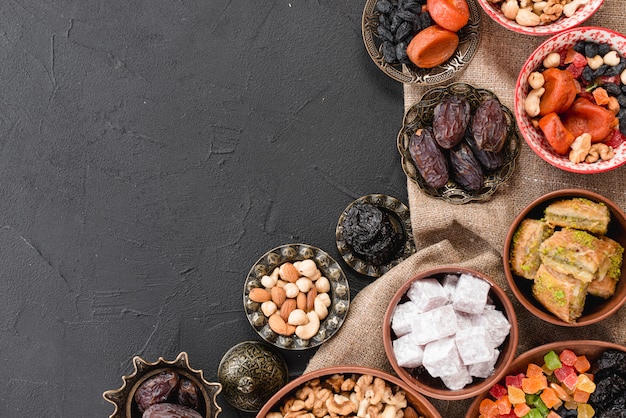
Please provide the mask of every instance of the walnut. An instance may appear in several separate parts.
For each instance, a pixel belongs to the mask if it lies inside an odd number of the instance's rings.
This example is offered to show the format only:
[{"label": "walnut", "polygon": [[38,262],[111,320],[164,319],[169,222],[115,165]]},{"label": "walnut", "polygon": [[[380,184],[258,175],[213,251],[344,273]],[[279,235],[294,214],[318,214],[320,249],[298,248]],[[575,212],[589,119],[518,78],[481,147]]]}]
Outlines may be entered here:
[{"label": "walnut", "polygon": [[556,20],[562,15],[564,6],[564,2],[557,0],[548,0],[546,5],[542,11],[540,18],[541,22],[551,22]]},{"label": "walnut", "polygon": [[352,402],[348,397],[339,394],[335,394],[326,400],[326,406],[331,416],[344,416],[355,412],[354,404]]},{"label": "walnut", "polygon": [[587,133],[583,133],[582,135],[578,136],[570,146],[569,160],[574,163],[579,163],[584,161],[587,157],[591,147],[591,135]]},{"label": "walnut", "polygon": [[326,379],[326,383],[331,386],[332,389],[334,393],[339,393],[341,390],[341,385],[343,384],[344,380],[344,376],[340,374],[336,374]]},{"label": "walnut", "polygon": [[371,375],[362,375],[357,381],[354,389],[359,400],[368,399],[371,405],[377,404],[382,401],[383,395],[387,386],[384,380],[377,377],[375,378]]},{"label": "walnut", "polygon": [[614,157],[614,152],[613,148],[603,143],[596,143],[591,146],[588,156],[584,161],[591,163],[598,161],[600,159],[604,160],[608,160]]}]

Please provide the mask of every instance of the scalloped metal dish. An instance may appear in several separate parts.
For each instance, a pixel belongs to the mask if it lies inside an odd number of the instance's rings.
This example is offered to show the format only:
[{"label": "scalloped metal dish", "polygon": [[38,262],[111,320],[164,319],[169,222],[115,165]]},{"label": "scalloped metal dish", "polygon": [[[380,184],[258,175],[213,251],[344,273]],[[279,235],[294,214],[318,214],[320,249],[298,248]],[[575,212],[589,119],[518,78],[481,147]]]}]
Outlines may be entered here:
[{"label": "scalloped metal dish", "polygon": [[[345,262],[356,271],[367,276],[378,278],[390,270],[415,252],[416,249],[413,237],[409,208],[396,198],[382,194],[371,194],[360,197],[347,206],[341,214],[337,223],[335,236],[338,250]],[[343,236],[343,228],[342,224],[349,209],[357,203],[368,203],[385,210],[393,216],[394,215],[404,234],[404,244],[393,259],[386,263],[381,265],[376,265],[369,263],[355,254],[350,246],[345,240]]]},{"label": "scalloped metal dish", "polygon": [[508,136],[503,149],[505,154],[505,162],[498,170],[486,173],[483,187],[475,192],[467,191],[451,180],[444,187],[437,189],[433,188],[426,183],[417,170],[409,152],[410,137],[415,130],[432,124],[433,112],[436,105],[442,100],[453,95],[461,95],[468,99],[473,113],[481,102],[490,98],[498,98],[495,94],[488,90],[475,88],[470,85],[462,83],[455,83],[447,86],[434,88],[426,92],[418,103],[409,108],[404,117],[403,124],[397,138],[397,145],[403,170],[407,176],[418,185],[422,192],[431,197],[444,200],[453,204],[464,204],[470,202],[478,202],[488,200],[501,184],[508,180],[514,172],[522,141],[516,125],[513,113],[506,106],[501,105],[508,122]]},{"label": "scalloped metal dish", "polygon": [[454,55],[442,65],[429,69],[419,68],[413,65],[395,64],[389,64],[384,60],[381,48],[382,43],[377,33],[378,19],[379,13],[375,11],[375,6],[378,0],[367,0],[364,9],[362,17],[362,34],[366,50],[374,62],[382,71],[393,79],[406,84],[425,85],[435,85],[447,81],[468,64],[474,56],[478,48],[480,40],[480,31],[481,9],[475,0],[467,0],[470,11],[470,19],[467,25],[458,32],[459,40],[459,45]]},{"label": "scalloped metal dish", "polygon": [[[279,348],[290,350],[302,350],[316,347],[329,339],[336,333],[343,323],[347,315],[350,301],[350,294],[348,281],[341,267],[329,254],[318,248],[303,243],[296,243],[279,246],[265,253],[251,268],[245,281],[243,295],[244,309],[251,325],[264,340]],[[286,262],[292,262],[306,259],[313,259],[321,272],[329,281],[331,286],[329,293],[332,302],[328,310],[328,316],[321,322],[319,331],[314,337],[308,340],[303,340],[296,336],[286,336],[277,334],[269,327],[267,318],[260,309],[260,304],[250,300],[249,293],[252,288],[262,287],[261,279],[264,275],[268,275],[277,267]]]}]

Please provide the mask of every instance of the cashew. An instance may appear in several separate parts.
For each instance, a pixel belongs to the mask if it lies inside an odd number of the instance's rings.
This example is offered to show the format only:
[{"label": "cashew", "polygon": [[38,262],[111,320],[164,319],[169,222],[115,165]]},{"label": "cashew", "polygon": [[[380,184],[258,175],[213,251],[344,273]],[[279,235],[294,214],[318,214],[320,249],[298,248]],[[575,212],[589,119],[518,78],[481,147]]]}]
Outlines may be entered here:
[{"label": "cashew", "polygon": [[264,275],[261,279],[261,284],[266,288],[271,288],[275,286],[278,280],[278,276],[274,277],[266,275]]},{"label": "cashew", "polygon": [[295,334],[302,339],[306,340],[310,339],[315,336],[318,332],[320,328],[320,319],[317,314],[318,313],[312,312],[308,312],[307,315],[309,322],[303,325],[296,326]]},{"label": "cashew", "polygon": [[587,62],[589,66],[592,70],[595,70],[599,68],[604,62],[602,57],[598,55],[591,57],[592,58],[587,57]]},{"label": "cashew", "polygon": [[534,89],[539,89],[539,88],[543,87],[545,80],[543,75],[541,72],[535,71],[530,74],[528,78],[528,82],[531,88]]},{"label": "cashew", "polygon": [[531,90],[525,100],[524,105],[526,113],[531,117],[539,116],[540,110],[540,97],[545,93],[545,88],[541,87],[541,88]]},{"label": "cashew", "polygon": [[546,68],[555,68],[559,66],[560,64],[561,57],[559,53],[555,52],[551,52],[544,58],[543,62],[543,66]]},{"label": "cashew", "polygon": [[519,25],[527,27],[533,27],[539,25],[541,21],[538,15],[534,13],[529,9],[522,9],[521,7],[516,16],[515,20]]},{"label": "cashew", "polygon": [[325,319],[328,315],[328,309],[322,300],[320,300],[318,296],[314,301],[314,311],[313,311],[317,316],[319,320],[321,320]]},{"label": "cashew", "polygon": [[567,17],[571,17],[576,11],[578,8],[589,3],[589,0],[572,0],[564,6],[563,10],[563,14]]},{"label": "cashew", "polygon": [[590,150],[591,146],[591,135],[588,133],[583,133],[582,135],[578,136],[570,146],[569,160],[573,163],[579,163],[584,161],[588,154]]},{"label": "cashew", "polygon": [[309,321],[309,319],[305,311],[300,309],[294,309],[289,315],[287,322],[289,324],[298,326],[307,324]]},{"label": "cashew", "polygon": [[547,5],[549,3],[546,1],[538,1],[533,3],[533,12],[540,15],[543,11]]},{"label": "cashew", "polygon": [[273,280],[274,279],[278,280],[279,276],[279,271],[280,271],[279,267],[277,267],[271,272],[270,276]]},{"label": "cashew", "polygon": [[396,418],[397,408],[394,406],[390,404],[386,405],[381,415],[379,415],[379,418]]},{"label": "cashew", "polygon": [[328,279],[322,275],[315,283],[316,290],[320,293],[325,293],[329,291],[330,291],[330,283]]},{"label": "cashew", "polygon": [[269,412],[264,416],[267,418],[283,418],[283,415],[279,412],[275,411],[273,412]]},{"label": "cashew", "polygon": [[619,64],[620,62],[620,58],[616,50],[612,50],[603,56],[603,63],[609,66],[615,66]]},{"label": "cashew", "polygon": [[276,304],[272,301],[267,301],[262,303],[260,307],[263,314],[267,317],[271,316],[272,314],[276,313],[277,309],[278,309]]},{"label": "cashew", "polygon": [[510,19],[511,20],[515,20],[517,14],[519,10],[519,6],[517,0],[508,0],[504,2],[503,2],[501,6],[501,10],[506,18]]}]

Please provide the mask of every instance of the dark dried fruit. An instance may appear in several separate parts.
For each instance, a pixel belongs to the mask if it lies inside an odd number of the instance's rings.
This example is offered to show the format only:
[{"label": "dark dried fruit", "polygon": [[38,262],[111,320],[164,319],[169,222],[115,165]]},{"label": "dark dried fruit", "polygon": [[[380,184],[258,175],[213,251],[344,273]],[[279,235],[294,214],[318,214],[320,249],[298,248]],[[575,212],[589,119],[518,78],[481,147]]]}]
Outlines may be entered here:
[{"label": "dark dried fruit", "polygon": [[446,158],[442,151],[438,146],[435,140],[432,127],[425,127],[411,136],[409,144],[409,152],[420,174],[426,183],[434,188],[438,188],[443,187],[449,180],[448,165]]},{"label": "dark dried fruit", "polygon": [[472,123],[471,128],[474,139],[478,148],[486,151],[499,152],[503,147],[508,132],[507,120],[505,115],[498,100],[494,98],[490,98],[481,103],[478,107],[472,119]]},{"label": "dark dried fruit", "polygon": [[400,24],[397,29],[395,33],[395,41],[398,42],[405,40],[411,33],[412,31],[412,24],[408,22],[405,21]]},{"label": "dark dried fruit", "polygon": [[504,162],[504,155],[503,151],[498,152],[494,152],[482,150],[478,148],[472,136],[470,135],[466,135],[465,140],[470,147],[474,155],[485,169],[489,171],[494,170],[500,167]]},{"label": "dark dried fruit", "polygon": [[434,109],[432,126],[435,139],[442,148],[449,149],[455,146],[462,140],[471,117],[471,110],[469,102],[466,98],[458,96],[451,96],[438,103]]},{"label": "dark dried fruit", "polygon": [[482,167],[472,152],[470,148],[465,142],[461,142],[459,145],[450,151],[450,159],[453,176],[457,183],[467,190],[476,191],[480,189],[483,185],[484,180]]},{"label": "dark dried fruit", "polygon": [[596,417],[604,418],[619,417],[626,416],[626,374],[626,353],[615,350],[608,350],[603,352],[597,362],[598,369],[594,374],[594,381],[597,387],[590,397],[589,402],[594,408],[596,412]]},{"label": "dark dried fruit", "polygon": [[181,378],[178,390],[177,403],[180,405],[186,406],[194,409],[198,409],[199,404],[198,397],[198,390],[195,384],[190,380],[186,378]]},{"label": "dark dried fruit", "polygon": [[136,391],[134,398],[140,411],[144,411],[152,405],[159,403],[166,402],[178,388],[179,381],[179,377],[177,373],[171,370],[167,370],[152,377],[143,382]]},{"label": "dark dried fruit", "polygon": [[185,406],[167,403],[162,403],[154,405],[149,408],[143,413],[142,418],[203,418],[201,414],[194,410]]},{"label": "dark dried fruit", "polygon": [[393,8],[393,5],[387,0],[378,0],[375,6],[375,10],[381,13],[386,14],[390,12]]},{"label": "dark dried fruit", "polygon": [[379,36],[380,36],[382,40],[392,42],[394,41],[394,36],[390,29],[388,29],[381,25],[377,26],[377,32]]}]

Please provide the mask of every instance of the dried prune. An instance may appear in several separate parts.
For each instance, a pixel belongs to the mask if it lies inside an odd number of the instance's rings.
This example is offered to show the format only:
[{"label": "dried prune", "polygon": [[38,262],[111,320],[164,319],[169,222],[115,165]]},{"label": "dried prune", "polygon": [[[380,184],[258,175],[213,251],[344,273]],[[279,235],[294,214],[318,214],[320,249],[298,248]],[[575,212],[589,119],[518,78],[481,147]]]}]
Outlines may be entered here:
[{"label": "dried prune", "polygon": [[453,176],[457,183],[467,190],[474,191],[479,190],[483,185],[484,178],[482,168],[479,162],[472,152],[469,146],[465,142],[461,142],[459,145],[450,151],[450,160]]},{"label": "dried prune", "polygon": [[471,117],[471,110],[469,102],[466,98],[454,95],[443,100],[436,105],[433,111],[433,119],[432,126],[435,139],[442,148],[449,149],[455,146],[462,140]]},{"label": "dried prune", "polygon": [[161,403],[150,406],[143,414],[141,418],[202,418],[202,415],[196,411],[190,408],[180,405],[168,403]]},{"label": "dried prune", "polygon": [[596,416],[602,418],[606,418],[626,416],[623,412],[626,411],[626,353],[615,350],[607,350],[601,354],[596,364],[598,369],[594,372],[594,381],[596,384],[596,390],[590,395],[589,402],[596,411]]},{"label": "dried prune", "polygon": [[426,183],[434,188],[439,188],[444,186],[449,180],[448,163],[443,151],[439,148],[435,140],[432,127],[426,127],[412,134],[409,144],[409,152],[420,174]]},{"label": "dried prune", "polygon": [[140,411],[144,411],[152,405],[167,401],[178,388],[179,381],[179,377],[177,373],[171,370],[166,370],[148,379],[141,384],[136,391],[134,398]]},{"label": "dried prune", "polygon": [[470,135],[465,135],[465,141],[467,142],[475,156],[485,169],[489,171],[494,170],[498,168],[503,164],[505,159],[503,151],[498,152],[494,152],[482,150],[478,148],[472,136]]},{"label": "dried prune", "polygon": [[508,132],[507,120],[505,115],[498,100],[494,98],[490,98],[481,103],[476,110],[471,122],[471,130],[475,141],[479,149],[494,152],[499,152],[503,147]]},{"label": "dried prune", "polygon": [[194,409],[198,409],[199,404],[198,397],[198,389],[194,383],[190,380],[186,378],[181,378],[178,390],[177,400],[177,404],[189,407]]}]

